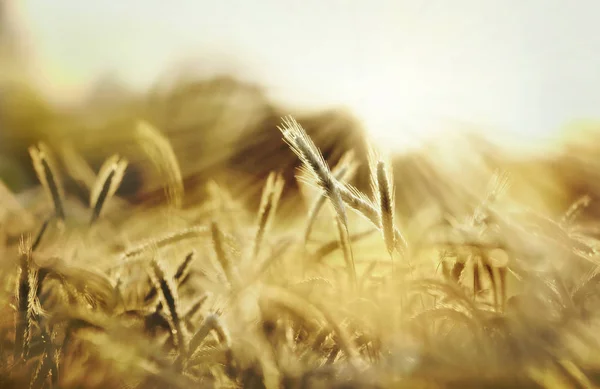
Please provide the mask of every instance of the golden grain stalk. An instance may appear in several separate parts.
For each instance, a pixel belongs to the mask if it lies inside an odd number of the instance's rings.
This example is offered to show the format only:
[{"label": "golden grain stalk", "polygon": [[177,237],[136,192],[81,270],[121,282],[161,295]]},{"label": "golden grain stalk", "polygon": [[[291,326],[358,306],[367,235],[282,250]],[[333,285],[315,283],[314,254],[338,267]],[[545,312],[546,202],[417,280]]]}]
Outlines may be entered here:
[{"label": "golden grain stalk", "polygon": [[278,128],[282,133],[286,142],[301,161],[303,165],[303,169],[307,170],[326,195],[332,204],[343,225],[347,228],[347,217],[339,188],[327,164],[319,150],[299,123],[291,117],[287,117],[283,119],[283,125]]},{"label": "golden grain stalk", "polygon": [[29,239],[22,238],[19,247],[19,270],[17,279],[15,296],[17,304],[17,310],[15,318],[15,335],[14,356],[15,360],[26,359],[28,356],[32,338],[33,324],[35,312],[34,312],[38,281],[37,276],[37,271],[33,265],[31,246]]},{"label": "golden grain stalk", "polygon": [[214,314],[209,314],[204,319],[198,329],[192,337],[189,344],[190,355],[197,351],[208,334],[213,330],[217,335],[220,343],[230,348],[231,342],[229,334],[218,315]]},{"label": "golden grain stalk", "polygon": [[29,153],[32,159],[34,170],[40,182],[44,188],[50,200],[54,206],[56,216],[61,220],[65,220],[65,213],[63,204],[64,194],[64,190],[59,175],[58,176],[56,165],[53,160],[49,148],[43,143],[41,142],[37,145],[29,147]]},{"label": "golden grain stalk", "polygon": [[356,279],[355,266],[350,244],[348,239],[349,231],[345,206],[341,196],[339,185],[334,177],[321,153],[305,131],[297,121],[291,117],[287,117],[279,128],[283,135],[285,141],[299,158],[303,165],[303,167],[316,182],[318,187],[323,191],[335,209],[337,219],[340,224],[339,232],[347,263],[348,271],[353,285],[356,285]]},{"label": "golden grain stalk", "polygon": [[153,164],[164,177],[165,181],[165,189],[170,205],[176,208],[180,208],[183,202],[184,190],[183,179],[178,161],[173,149],[168,139],[149,123],[145,121],[138,121],[135,131],[136,139]]},{"label": "golden grain stalk", "polygon": [[372,171],[373,185],[373,190],[377,197],[379,208],[381,229],[383,237],[388,252],[392,257],[395,246],[395,236],[394,232],[395,228],[394,223],[394,214],[395,210],[394,205],[394,192],[393,179],[390,171],[389,173],[384,161],[380,160],[376,163],[374,171]]},{"label": "golden grain stalk", "polygon": [[118,188],[123,178],[125,170],[128,164],[127,160],[117,155],[113,155],[106,160],[102,166],[92,188],[90,195],[90,207],[92,210],[91,223],[95,222],[99,216],[105,204],[114,194]]},{"label": "golden grain stalk", "polygon": [[179,300],[176,286],[172,279],[164,270],[161,264],[155,256],[150,263],[151,267],[147,270],[153,283],[154,287],[158,292],[159,298],[163,306],[167,308],[168,315],[171,332],[174,342],[179,351],[180,355],[187,355],[187,345],[185,329],[182,323],[179,311]]},{"label": "golden grain stalk", "polygon": [[[335,168],[333,169],[332,173],[335,179],[342,182],[353,176],[357,167],[357,163],[353,161],[354,155],[353,151],[347,151],[342,157]],[[316,221],[320,211],[327,199],[326,193],[320,193],[310,209],[308,219],[304,233],[304,243],[307,244],[314,224]]]},{"label": "golden grain stalk", "polygon": [[238,281],[237,274],[231,263],[227,250],[224,233],[222,232],[217,223],[214,220],[211,224],[211,234],[213,247],[220,267],[224,275],[229,283],[233,287],[238,285]]},{"label": "golden grain stalk", "polygon": [[[340,193],[345,203],[368,219],[374,226],[381,230],[383,227],[381,223],[381,216],[377,206],[366,196],[353,186],[346,184],[340,186]],[[409,247],[408,243],[398,228],[394,226],[393,230],[394,234],[395,248],[400,252],[404,254]]]}]

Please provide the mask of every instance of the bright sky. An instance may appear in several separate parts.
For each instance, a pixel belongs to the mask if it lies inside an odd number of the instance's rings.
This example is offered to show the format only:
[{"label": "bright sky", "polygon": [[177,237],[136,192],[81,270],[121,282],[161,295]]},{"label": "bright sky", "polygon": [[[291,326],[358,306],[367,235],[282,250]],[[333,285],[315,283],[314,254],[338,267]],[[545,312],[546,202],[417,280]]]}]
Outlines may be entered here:
[{"label": "bright sky", "polygon": [[247,76],[263,81],[274,95],[287,101],[312,105],[338,103],[350,105],[378,139],[392,142],[399,147],[411,143],[435,127],[443,117],[487,125],[487,135],[504,142],[522,141],[528,146],[557,135],[555,130],[564,123],[579,118],[600,118],[600,35],[598,31],[600,0],[292,0],[110,0],[92,1],[70,0],[23,0],[31,37],[36,43],[47,74],[43,73],[55,90],[79,91],[96,76],[111,71],[133,85],[141,87],[148,85],[166,68],[182,59],[194,57],[208,68],[221,66],[230,61]]}]

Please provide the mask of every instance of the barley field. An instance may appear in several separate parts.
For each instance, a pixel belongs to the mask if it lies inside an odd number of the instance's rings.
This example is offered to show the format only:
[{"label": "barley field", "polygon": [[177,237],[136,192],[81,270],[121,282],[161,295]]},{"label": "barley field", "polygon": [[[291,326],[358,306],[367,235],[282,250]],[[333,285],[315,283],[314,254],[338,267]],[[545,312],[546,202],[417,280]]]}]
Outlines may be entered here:
[{"label": "barley field", "polygon": [[440,135],[414,151],[394,152],[377,143],[350,110],[304,111],[273,100],[261,86],[229,75],[206,77],[172,75],[145,92],[131,92],[108,80],[86,99],[65,107],[54,104],[18,72],[20,67],[0,39],[0,389],[176,389],[199,388],[307,389],[470,388],[599,388],[600,384],[600,124],[591,121],[574,124],[551,152],[528,156],[501,148],[466,127],[459,132]]},{"label": "barley field", "polygon": [[1,213],[0,384],[2,388],[411,388],[593,388],[600,382],[598,291],[597,154],[593,145],[600,145],[594,131],[584,131],[563,145],[561,153],[543,158],[517,158],[506,155],[472,135],[440,140],[413,154],[387,155],[377,148],[346,112],[294,113],[267,100],[258,88],[228,77],[194,82],[185,81],[148,95],[88,103],[77,112],[57,111],[22,85],[4,85],[14,91],[3,102]]}]

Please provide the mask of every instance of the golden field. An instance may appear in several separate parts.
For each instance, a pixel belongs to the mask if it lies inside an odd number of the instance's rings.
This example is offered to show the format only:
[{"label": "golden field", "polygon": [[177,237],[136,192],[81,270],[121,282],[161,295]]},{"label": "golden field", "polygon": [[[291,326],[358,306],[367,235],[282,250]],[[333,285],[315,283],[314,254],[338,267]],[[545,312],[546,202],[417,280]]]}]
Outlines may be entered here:
[{"label": "golden field", "polygon": [[598,154],[600,139],[593,123],[571,130],[556,153],[541,158],[508,154],[470,133],[434,140],[420,151],[384,156],[348,111],[298,112],[270,101],[259,87],[224,76],[205,80],[180,78],[141,95],[109,87],[72,108],[56,108],[26,83],[7,79],[0,84],[0,249],[2,286],[0,301],[0,388],[453,388],[593,388],[600,383],[599,295]]}]

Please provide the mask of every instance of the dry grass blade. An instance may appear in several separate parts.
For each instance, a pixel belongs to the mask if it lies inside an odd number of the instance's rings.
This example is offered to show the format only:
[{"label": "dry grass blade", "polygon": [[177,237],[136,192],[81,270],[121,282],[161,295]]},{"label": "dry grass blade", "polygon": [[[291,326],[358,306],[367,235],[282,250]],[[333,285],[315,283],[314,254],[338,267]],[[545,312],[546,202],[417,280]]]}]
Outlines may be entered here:
[{"label": "dry grass blade", "polygon": [[159,297],[163,306],[167,307],[169,314],[169,324],[171,327],[171,331],[175,344],[178,348],[180,355],[187,355],[187,343],[185,339],[184,327],[180,318],[178,306],[178,297],[177,290],[171,278],[169,278],[156,258],[153,258],[151,262],[151,267],[149,270],[149,274],[156,289],[159,293]]},{"label": "dry grass blade", "polygon": [[155,247],[159,249],[164,247],[184,240],[208,235],[209,229],[204,226],[194,226],[173,233],[167,234],[161,237],[155,239],[151,239],[129,249],[124,253],[122,255],[122,259],[128,259],[137,256],[150,249]]},{"label": "dry grass blade", "polygon": [[54,364],[53,356],[46,351],[42,355],[42,356],[34,373],[31,380],[30,389],[42,389],[46,384],[47,379],[52,372]]},{"label": "dry grass blade", "polygon": [[425,293],[445,301],[450,301],[453,305],[462,307],[464,309],[472,315],[474,319],[479,320],[481,319],[481,315],[479,309],[472,299],[466,294],[464,290],[454,283],[445,282],[434,279],[421,279],[419,280],[411,281],[404,285],[410,293]]},{"label": "dry grass blade", "polygon": [[309,323],[316,320],[324,319],[334,333],[336,334],[339,345],[346,355],[351,366],[356,369],[356,364],[359,354],[350,337],[342,327],[333,318],[327,309],[322,307],[317,303],[301,297],[283,288],[272,286],[265,286],[262,290],[261,294],[268,302],[282,307]]},{"label": "dry grass blade", "polygon": [[90,197],[90,206],[92,209],[91,223],[94,223],[99,216],[105,203],[114,195],[120,184],[123,178],[125,170],[129,162],[117,155],[113,155],[105,161],[100,170],[97,178],[91,190]]},{"label": "dry grass blade", "polygon": [[220,229],[217,223],[214,220],[211,224],[211,233],[213,246],[217,259],[222,270],[228,282],[233,286],[235,283],[233,272],[230,262],[230,260],[227,254],[226,249],[223,233]]},{"label": "dry grass blade", "polygon": [[53,218],[47,218],[43,223],[33,243],[32,242],[31,250],[34,251],[38,248],[45,233],[49,224],[52,219]]},{"label": "dry grass blade", "polygon": [[190,355],[196,352],[203,342],[206,337],[211,331],[215,331],[218,337],[220,343],[230,348],[231,342],[230,337],[227,330],[225,328],[218,315],[214,314],[209,314],[204,319],[196,332],[191,339],[189,345],[189,349]]},{"label": "dry grass blade", "polygon": [[258,256],[263,239],[269,224],[275,214],[279,199],[283,190],[284,182],[283,177],[279,174],[272,172],[268,177],[262,194],[260,206],[257,219],[257,229],[254,241],[253,248],[252,257],[255,258]]},{"label": "dry grass blade", "polygon": [[191,318],[195,316],[199,311],[211,295],[208,293],[206,293],[201,296],[197,298],[197,299],[188,309],[185,314],[186,319],[191,320]]},{"label": "dry grass blade", "polygon": [[29,147],[29,151],[37,177],[44,188],[50,200],[54,206],[56,216],[61,220],[65,220],[65,213],[63,204],[64,194],[64,190],[57,172],[56,166],[52,158],[48,147],[43,143],[39,143],[38,145]]},{"label": "dry grass blade", "polygon": [[563,216],[561,221],[561,225],[565,226],[574,222],[584,209],[588,207],[591,203],[591,197],[588,195],[584,195],[575,201],[568,209]]},{"label": "dry grass blade", "polygon": [[86,298],[88,300],[88,305],[100,307],[109,312],[117,306],[117,296],[110,279],[105,273],[90,266],[79,266],[59,258],[57,258],[51,263],[46,263],[40,266],[40,280],[47,277],[56,279],[73,294]]},{"label": "dry grass blade", "polygon": [[52,385],[56,385],[58,378],[58,365],[56,359],[58,353],[53,344],[53,340],[51,335],[45,328],[42,332],[42,340],[45,346],[43,353],[36,369],[32,377],[30,384],[30,389],[42,389],[48,380],[49,375],[52,377]]},{"label": "dry grass blade", "polygon": [[[179,242],[186,239],[190,239],[208,235],[209,229],[204,226],[193,226],[174,233],[167,234],[161,237],[143,242],[125,251],[120,257],[121,261],[126,261],[143,253],[155,248],[160,249]],[[119,286],[121,282],[121,276],[123,268],[123,264],[118,262],[114,276],[116,285]]]},{"label": "dry grass blade", "polygon": [[183,202],[184,188],[182,174],[174,151],[168,139],[161,134],[158,130],[145,121],[139,121],[136,127],[136,136],[138,141],[150,159],[165,177],[166,186],[165,190],[170,204],[176,208],[180,208]]},{"label": "dry grass blade", "polygon": [[196,256],[196,251],[194,250],[187,254],[184,260],[178,267],[175,273],[174,278],[177,283],[181,284],[188,274],[192,263]]}]

